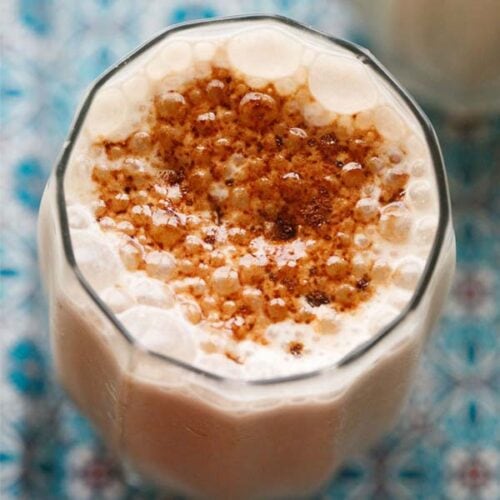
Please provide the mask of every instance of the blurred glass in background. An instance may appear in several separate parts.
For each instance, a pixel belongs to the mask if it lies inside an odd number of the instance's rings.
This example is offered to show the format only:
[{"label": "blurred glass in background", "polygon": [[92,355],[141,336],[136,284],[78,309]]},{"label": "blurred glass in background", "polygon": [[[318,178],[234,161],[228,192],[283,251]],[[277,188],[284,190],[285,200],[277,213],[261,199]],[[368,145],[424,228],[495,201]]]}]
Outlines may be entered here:
[{"label": "blurred glass in background", "polygon": [[500,0],[354,0],[353,27],[358,30],[361,44],[367,45],[400,81],[423,102],[431,104],[457,116],[472,115],[492,115],[500,111]]}]

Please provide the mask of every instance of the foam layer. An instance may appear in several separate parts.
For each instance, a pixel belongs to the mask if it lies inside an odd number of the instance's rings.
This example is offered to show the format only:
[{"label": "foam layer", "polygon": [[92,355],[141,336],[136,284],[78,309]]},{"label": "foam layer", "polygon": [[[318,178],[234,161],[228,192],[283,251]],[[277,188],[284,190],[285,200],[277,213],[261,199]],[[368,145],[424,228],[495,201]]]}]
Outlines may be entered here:
[{"label": "foam layer", "polygon": [[327,55],[319,55],[311,66],[309,77],[309,84],[312,95],[328,110],[344,114],[353,114],[373,107],[377,100],[378,95],[376,87],[366,66],[360,61],[352,58]]},{"label": "foam layer", "polygon": [[[369,68],[345,50],[313,42],[309,35],[300,40],[294,30],[265,24],[262,28],[171,37],[135,61],[100,90],[85,121],[86,135],[79,140],[67,177],[68,207],[76,258],[85,275],[134,336],[147,347],[222,374],[247,378],[283,375],[315,369],[338,360],[393,319],[409,300],[422,272],[436,228],[436,187],[420,130],[408,112]],[[314,212],[309,220],[299,208],[308,206],[307,194],[326,180],[326,199],[331,191],[344,205],[324,220]],[[298,201],[297,213],[267,213],[284,200],[286,208]],[[284,269],[301,284],[293,294],[281,274]],[[247,232],[263,212],[262,230]],[[321,268],[303,276],[306,269]],[[174,157],[181,169],[170,164]]]},{"label": "foam layer", "polygon": [[253,77],[274,80],[293,75],[298,70],[303,50],[303,46],[298,41],[282,32],[268,28],[263,28],[244,32],[231,38],[227,45],[227,53],[231,67],[246,75]]}]

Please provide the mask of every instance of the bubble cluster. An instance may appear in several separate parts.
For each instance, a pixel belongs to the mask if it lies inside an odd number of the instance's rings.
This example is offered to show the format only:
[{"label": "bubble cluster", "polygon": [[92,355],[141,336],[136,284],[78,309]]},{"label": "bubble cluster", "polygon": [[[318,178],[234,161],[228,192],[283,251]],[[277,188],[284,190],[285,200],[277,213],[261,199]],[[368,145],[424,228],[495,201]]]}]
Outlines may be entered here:
[{"label": "bubble cluster", "polygon": [[[283,80],[277,88],[270,83],[255,88],[226,69],[212,68],[211,74],[176,89],[165,88],[152,98],[148,121],[122,141],[103,141],[96,143],[107,159],[96,163],[91,174],[99,198],[93,211],[102,229],[123,234],[120,256],[125,268],[149,276],[147,284],[135,279],[128,290],[138,305],[170,308],[176,300],[188,322],[230,331],[235,340],[266,343],[266,328],[278,322],[312,323],[318,334],[333,334],[339,329],[339,312],[352,310],[367,300],[393,273],[386,262],[369,253],[377,235],[396,245],[408,239],[413,222],[402,198],[409,177],[404,164],[405,150],[389,146],[373,125],[357,129],[355,115],[336,120],[321,110],[305,84],[296,88]],[[125,299],[114,291],[108,293],[119,312]],[[411,272],[402,269],[401,286],[408,287]],[[291,355],[300,356],[308,348],[289,345]],[[421,183],[411,192],[422,201]],[[209,48],[199,47],[196,52],[200,58]],[[74,216],[76,226],[85,224]]]}]

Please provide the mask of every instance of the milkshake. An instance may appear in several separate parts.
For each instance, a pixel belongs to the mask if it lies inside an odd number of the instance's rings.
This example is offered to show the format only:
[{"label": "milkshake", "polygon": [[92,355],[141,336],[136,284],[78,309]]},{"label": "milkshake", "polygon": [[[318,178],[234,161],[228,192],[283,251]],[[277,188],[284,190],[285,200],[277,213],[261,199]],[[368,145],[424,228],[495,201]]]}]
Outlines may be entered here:
[{"label": "milkshake", "polygon": [[342,460],[372,443],[392,425],[406,396],[421,347],[438,314],[447,291],[454,264],[454,246],[444,174],[435,139],[418,111],[375,64],[357,49],[284,20],[259,17],[188,25],[167,32],[143,47],[100,80],[83,106],[54,178],[47,187],[40,215],[41,270],[49,289],[55,364],[63,385],[119,455],[165,488],[199,498],[287,498],[312,494],[325,483]]}]

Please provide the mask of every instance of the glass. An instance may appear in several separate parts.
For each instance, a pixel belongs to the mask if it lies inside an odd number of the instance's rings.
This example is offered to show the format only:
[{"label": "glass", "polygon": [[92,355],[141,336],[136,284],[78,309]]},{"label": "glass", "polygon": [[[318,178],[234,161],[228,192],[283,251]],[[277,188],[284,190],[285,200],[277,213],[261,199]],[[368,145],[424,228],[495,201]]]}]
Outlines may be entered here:
[{"label": "glass", "polygon": [[454,115],[494,115],[500,111],[500,59],[497,54],[500,43],[500,3],[494,0],[484,0],[477,2],[466,0],[444,0],[437,2],[433,0],[400,0],[396,2],[389,0],[374,2],[367,0],[355,0],[355,22],[360,22],[360,35],[376,52],[384,64],[422,101],[443,109]]},{"label": "glass", "polygon": [[[415,103],[368,52],[352,43],[317,32],[284,18],[264,16],[247,16],[181,25],[168,29],[117,64],[94,84],[83,103],[44,194],[39,221],[40,266],[49,296],[52,337],[55,366],[63,386],[123,461],[169,490],[195,496],[220,498],[287,497],[310,495],[322,486],[346,457],[369,446],[392,427],[407,396],[424,341],[436,321],[448,289],[455,263],[455,248],[445,170],[435,134],[430,124]],[[379,333],[334,365],[316,371],[280,378],[248,381],[221,377],[138,345],[91,287],[76,264],[72,246],[65,201],[65,171],[88,109],[97,91],[110,77],[133,61],[137,56],[172,33],[200,26],[242,22],[263,21],[281,23],[347,49],[358,57],[382,78],[415,116],[423,131],[432,161],[439,193],[439,224],[423,275],[411,301],[398,317],[381,329]]]}]

